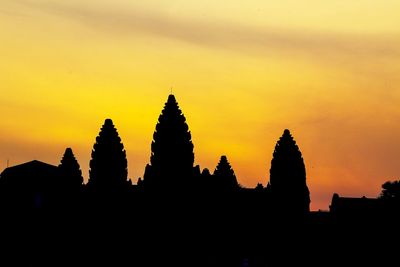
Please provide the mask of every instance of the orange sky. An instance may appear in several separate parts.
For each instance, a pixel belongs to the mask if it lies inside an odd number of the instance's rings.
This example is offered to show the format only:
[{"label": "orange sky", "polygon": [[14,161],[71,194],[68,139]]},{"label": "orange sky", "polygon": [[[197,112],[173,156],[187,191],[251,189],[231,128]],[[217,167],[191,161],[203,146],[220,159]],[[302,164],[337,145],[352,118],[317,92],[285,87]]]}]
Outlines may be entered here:
[{"label": "orange sky", "polygon": [[6,167],[8,159],[12,166],[35,158],[57,165],[66,146],[72,147],[87,179],[91,148],[105,118],[112,117],[127,150],[130,177],[135,182],[143,173],[150,156],[150,144],[155,125],[172,86],[190,127],[195,147],[196,165],[213,170],[222,154],[227,155],[242,185],[252,187],[259,183],[267,184],[271,158],[275,144],[285,128],[291,130],[304,156],[313,209],[327,209],[333,193],[350,196],[377,196],[382,182],[400,178],[400,104],[400,2],[396,0],[330,1],[310,0],[304,1],[292,0],[270,1],[260,0],[238,1],[150,0],[146,1],[114,0],[47,0],[2,0],[0,7],[0,170]]}]

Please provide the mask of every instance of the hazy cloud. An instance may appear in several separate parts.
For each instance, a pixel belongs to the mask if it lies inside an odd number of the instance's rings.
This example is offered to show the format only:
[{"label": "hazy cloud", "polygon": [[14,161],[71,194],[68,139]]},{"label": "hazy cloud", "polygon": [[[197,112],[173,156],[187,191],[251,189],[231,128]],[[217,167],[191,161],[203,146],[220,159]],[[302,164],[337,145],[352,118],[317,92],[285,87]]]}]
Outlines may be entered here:
[{"label": "hazy cloud", "polygon": [[286,29],[259,28],[236,24],[218,23],[173,17],[163,13],[152,12],[144,10],[127,10],[109,9],[84,5],[80,6],[49,2],[38,4],[23,1],[25,5],[56,15],[64,16],[81,22],[97,30],[105,31],[115,34],[123,34],[130,35],[142,33],[181,41],[193,44],[226,49],[237,49],[241,51],[251,53],[256,49],[256,51],[274,52],[278,51],[291,53],[295,52],[309,56],[334,58],[338,55],[353,57],[376,57],[391,58],[400,56],[400,39],[392,36],[358,36],[347,34],[343,34],[307,32],[302,32]]}]

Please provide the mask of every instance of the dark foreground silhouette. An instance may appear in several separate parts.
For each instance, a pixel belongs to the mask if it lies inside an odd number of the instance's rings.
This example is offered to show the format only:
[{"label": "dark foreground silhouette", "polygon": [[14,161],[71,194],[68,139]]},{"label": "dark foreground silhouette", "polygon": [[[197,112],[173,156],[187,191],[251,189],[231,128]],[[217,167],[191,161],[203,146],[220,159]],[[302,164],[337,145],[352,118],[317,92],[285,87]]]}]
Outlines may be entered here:
[{"label": "dark foreground silhouette", "polygon": [[102,127],[93,147],[88,184],[84,184],[80,167],[71,149],[67,148],[58,167],[38,161],[34,161],[5,169],[0,176],[0,266],[230,266],[364,266],[377,261],[380,267],[386,264],[398,265],[400,222],[399,218],[400,198],[398,182],[384,183],[381,197],[374,199],[364,198],[347,198],[334,194],[329,211],[309,212],[310,195],[306,182],[306,170],[301,152],[289,130],[285,130],[274,149],[270,172],[270,179],[266,186],[260,184],[254,189],[244,188],[240,185],[226,156],[222,156],[213,173],[194,165],[193,144],[188,126],[174,96],[170,95],[158,121],[151,146],[150,164],[146,166],[143,179],[139,178],[137,184],[133,185],[128,178],[126,152],[113,122],[108,118]]}]

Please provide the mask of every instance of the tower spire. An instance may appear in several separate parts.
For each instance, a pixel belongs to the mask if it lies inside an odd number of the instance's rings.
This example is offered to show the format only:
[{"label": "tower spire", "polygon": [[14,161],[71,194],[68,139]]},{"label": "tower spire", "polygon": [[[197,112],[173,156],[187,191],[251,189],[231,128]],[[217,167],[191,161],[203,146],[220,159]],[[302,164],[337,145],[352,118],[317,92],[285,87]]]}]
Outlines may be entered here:
[{"label": "tower spire", "polygon": [[151,145],[151,151],[150,164],[147,165],[144,176],[144,186],[148,188],[169,189],[177,190],[191,187],[190,183],[192,182],[194,158],[193,145],[190,132],[185,117],[179,107],[174,95],[170,94],[158,120]]}]

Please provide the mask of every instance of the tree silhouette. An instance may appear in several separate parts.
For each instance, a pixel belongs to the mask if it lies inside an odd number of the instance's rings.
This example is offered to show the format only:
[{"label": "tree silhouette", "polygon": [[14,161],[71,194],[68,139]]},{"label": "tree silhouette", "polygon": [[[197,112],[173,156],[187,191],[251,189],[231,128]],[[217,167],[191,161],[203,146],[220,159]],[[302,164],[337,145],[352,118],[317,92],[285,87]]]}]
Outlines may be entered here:
[{"label": "tree silhouette", "polygon": [[215,170],[213,175],[214,175],[215,186],[219,189],[223,190],[224,191],[232,191],[238,189],[239,187],[234,171],[228,161],[226,156],[221,156],[220,160]]},{"label": "tree silhouette", "polygon": [[151,152],[150,164],[147,165],[144,176],[144,182],[145,188],[156,189],[154,188],[163,189],[180,189],[190,187],[193,180],[194,172],[193,168],[194,160],[193,145],[190,132],[185,118],[176,101],[175,96],[170,94],[158,121],[151,146]]},{"label": "tree silhouette", "polygon": [[273,155],[270,172],[270,189],[274,199],[279,206],[287,211],[299,212],[301,213],[308,212],[310,201],[309,190],[306,183],[306,171],[302,155],[298,147],[289,130],[286,129],[276,145]]},{"label": "tree silhouette", "polygon": [[66,148],[65,152],[59,166],[58,167],[60,171],[62,179],[62,185],[64,190],[72,193],[76,193],[80,191],[82,187],[83,183],[82,171],[81,170],[78,162],[75,157],[71,148]]},{"label": "tree silhouette", "polygon": [[110,191],[120,190],[127,187],[129,183],[127,179],[127,165],[126,152],[116,129],[111,119],[106,119],[97,138],[92,151],[92,157],[90,164],[88,187],[97,191]]},{"label": "tree silhouette", "polygon": [[400,200],[400,180],[396,181],[392,181],[394,182],[389,181],[385,182],[382,186],[382,191],[379,197],[383,199],[395,199]]}]

